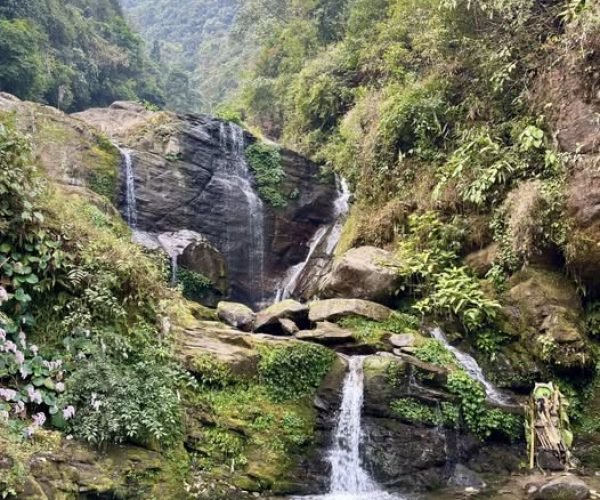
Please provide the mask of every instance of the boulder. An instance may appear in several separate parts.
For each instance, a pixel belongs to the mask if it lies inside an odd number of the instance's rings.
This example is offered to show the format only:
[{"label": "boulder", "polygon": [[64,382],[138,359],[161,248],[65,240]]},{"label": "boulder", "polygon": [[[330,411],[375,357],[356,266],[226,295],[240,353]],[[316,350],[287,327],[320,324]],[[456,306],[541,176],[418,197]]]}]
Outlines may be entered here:
[{"label": "boulder", "polygon": [[334,345],[355,341],[353,332],[344,329],[333,323],[327,322],[321,322],[316,324],[316,329],[312,330],[307,330],[301,331],[296,334],[296,338],[300,340],[310,341],[326,345]]},{"label": "boulder", "polygon": [[201,370],[207,359],[226,367],[233,375],[250,378],[256,375],[259,358],[258,352],[254,349],[250,336],[218,322],[201,321],[192,329],[186,329],[179,340],[178,356],[186,368],[192,373]]},{"label": "boulder", "polygon": [[363,299],[383,303],[392,303],[401,281],[397,269],[400,264],[392,253],[375,247],[366,246],[349,250],[334,261],[331,271],[321,281],[319,285],[319,295],[324,298],[338,298],[336,297]]},{"label": "boulder", "polygon": [[299,329],[295,322],[289,319],[285,318],[280,318],[279,321],[281,327],[284,332],[285,333],[289,335],[293,335],[297,333]]},{"label": "boulder", "polygon": [[413,347],[417,344],[417,337],[413,334],[408,333],[406,334],[395,334],[390,337],[389,341],[392,346],[400,348]]},{"label": "boulder", "polygon": [[529,495],[529,500],[587,500],[590,496],[590,489],[586,483],[580,479],[572,475],[566,475],[553,478],[544,483],[540,484],[528,485]]},{"label": "boulder", "polygon": [[288,319],[292,321],[302,328],[308,326],[308,320],[309,306],[290,299],[274,304],[267,308],[257,313],[256,317],[254,331],[262,333],[285,334],[280,321],[282,319]]},{"label": "boulder", "polygon": [[188,244],[178,258],[179,265],[185,268],[198,273],[209,279],[214,289],[224,296],[228,294],[229,280],[227,263],[223,254],[204,237]]},{"label": "boulder", "polygon": [[584,332],[582,324],[583,309],[575,287],[565,276],[558,273],[540,269],[530,268],[511,277],[507,299],[517,310],[513,315],[513,321],[518,321],[522,337],[521,341],[527,343],[531,352],[541,361],[550,364],[556,368],[565,370],[589,368],[593,357],[588,339]]},{"label": "boulder", "polygon": [[246,332],[252,331],[254,324],[255,314],[249,307],[242,304],[222,301],[217,305],[217,312],[218,318],[229,325]]},{"label": "boulder", "polygon": [[335,321],[344,317],[357,316],[381,322],[388,320],[393,313],[391,309],[376,303],[359,299],[327,299],[309,303],[309,320],[314,323],[325,321]]}]

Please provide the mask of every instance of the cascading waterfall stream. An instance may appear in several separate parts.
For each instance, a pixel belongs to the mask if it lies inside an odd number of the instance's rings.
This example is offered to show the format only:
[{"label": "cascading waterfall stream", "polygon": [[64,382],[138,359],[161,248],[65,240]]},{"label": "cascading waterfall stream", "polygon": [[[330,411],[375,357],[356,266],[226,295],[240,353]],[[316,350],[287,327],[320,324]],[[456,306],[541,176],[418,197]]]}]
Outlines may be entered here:
[{"label": "cascading waterfall stream", "polygon": [[[215,181],[222,184],[227,194],[226,202],[236,195],[236,192],[242,194],[247,210],[246,219],[248,223],[248,233],[250,244],[248,248],[248,272],[250,281],[258,288],[262,290],[264,281],[265,240],[264,229],[264,206],[263,202],[256,192],[253,182],[253,178],[245,158],[245,142],[243,129],[234,123],[227,123],[221,122],[219,132],[220,148],[229,155],[226,167],[215,176]],[[226,228],[225,246],[229,246],[233,243],[228,224]],[[258,301],[262,301],[265,297],[260,297]]]},{"label": "cascading waterfall stream", "polygon": [[305,500],[401,500],[405,498],[382,491],[361,464],[360,449],[362,438],[361,418],[364,394],[364,374],[363,369],[364,357],[355,356],[349,358],[349,370],[344,382],[342,396],[339,419],[335,430],[333,444],[328,456],[328,460],[331,465],[331,476],[330,493],[326,495],[305,497]]},{"label": "cascading waterfall stream", "polygon": [[344,224],[345,218],[349,211],[351,193],[350,192],[346,181],[340,177],[336,177],[336,184],[338,195],[334,204],[334,221],[333,225],[319,227],[309,242],[309,251],[305,260],[289,268],[285,275],[279,288],[276,293],[275,302],[279,302],[292,296],[296,290],[297,286],[317,249],[323,244],[324,252],[327,257],[331,257],[335,250],[340,239]]},{"label": "cascading waterfall stream", "polygon": [[503,405],[510,403],[509,398],[498,390],[485,376],[481,368],[473,357],[451,345],[444,333],[440,328],[435,328],[430,331],[431,336],[445,346],[448,350],[452,352],[458,361],[472,378],[478,381],[484,386],[488,400],[494,404]]},{"label": "cascading waterfall stream", "polygon": [[137,222],[138,218],[137,213],[137,203],[135,185],[135,173],[133,165],[132,154],[130,150],[117,146],[122,158],[122,167],[124,171],[125,183],[125,218],[128,225],[135,230],[137,226]]}]

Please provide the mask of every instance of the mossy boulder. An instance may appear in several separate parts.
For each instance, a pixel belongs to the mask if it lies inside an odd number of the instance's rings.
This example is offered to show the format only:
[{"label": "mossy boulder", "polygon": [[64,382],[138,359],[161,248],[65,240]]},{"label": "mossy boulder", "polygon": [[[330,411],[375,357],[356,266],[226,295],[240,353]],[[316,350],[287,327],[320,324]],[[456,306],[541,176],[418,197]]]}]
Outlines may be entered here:
[{"label": "mossy boulder", "polygon": [[559,370],[586,369],[592,365],[593,357],[590,344],[585,334],[582,323],[583,309],[574,285],[562,274],[542,269],[530,268],[513,276],[510,281],[510,288],[506,295],[506,301],[512,305],[512,321],[517,327],[521,334],[520,342],[524,342],[536,359]]},{"label": "mossy boulder", "polygon": [[247,306],[243,304],[228,302],[220,302],[217,307],[217,314],[219,318],[226,323],[234,327],[244,331],[251,331],[254,325],[255,313]]}]

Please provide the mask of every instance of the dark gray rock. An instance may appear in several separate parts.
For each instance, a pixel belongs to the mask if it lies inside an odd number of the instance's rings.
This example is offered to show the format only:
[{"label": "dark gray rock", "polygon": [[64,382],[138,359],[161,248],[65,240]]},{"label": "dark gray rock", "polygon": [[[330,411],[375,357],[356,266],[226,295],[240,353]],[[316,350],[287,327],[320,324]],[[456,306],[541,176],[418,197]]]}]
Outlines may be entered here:
[{"label": "dark gray rock", "polygon": [[577,477],[570,475],[556,477],[541,485],[534,485],[529,495],[530,500],[584,500],[590,497],[590,489],[586,483]]}]

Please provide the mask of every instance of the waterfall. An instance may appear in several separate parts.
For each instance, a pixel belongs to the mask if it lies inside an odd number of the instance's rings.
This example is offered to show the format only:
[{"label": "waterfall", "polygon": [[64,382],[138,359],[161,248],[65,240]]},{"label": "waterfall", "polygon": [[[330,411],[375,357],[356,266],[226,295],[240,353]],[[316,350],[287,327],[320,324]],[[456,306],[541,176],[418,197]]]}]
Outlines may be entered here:
[{"label": "waterfall", "polygon": [[305,260],[294,266],[288,269],[281,286],[278,290],[275,301],[279,302],[290,297],[296,288],[298,281],[302,275],[314,253],[323,240],[326,235],[328,230],[328,226],[323,226],[318,229],[309,243],[309,251]]},{"label": "waterfall", "polygon": [[473,357],[451,345],[444,333],[440,328],[435,328],[430,331],[431,336],[443,344],[446,348],[452,352],[458,361],[472,378],[478,381],[484,386],[488,400],[495,404],[501,405],[510,403],[508,397],[504,395],[490,382],[486,378],[481,368]]},{"label": "waterfall", "polygon": [[122,158],[122,169],[124,170],[125,184],[125,218],[127,223],[132,229],[136,229],[138,217],[137,216],[137,204],[135,186],[135,175],[132,158],[132,152],[128,149],[122,148],[117,146]]},{"label": "waterfall", "polygon": [[334,223],[330,226],[323,226],[317,229],[317,230],[309,242],[309,251],[304,261],[293,266],[288,269],[276,294],[275,302],[279,302],[292,296],[296,290],[298,284],[317,249],[323,244],[324,253],[327,258],[332,256],[339,242],[345,221],[346,215],[348,214],[351,194],[346,181],[342,178],[336,176],[337,197],[334,203]]},{"label": "waterfall", "polygon": [[350,207],[350,200],[351,194],[346,180],[340,177],[336,176],[336,184],[338,195],[334,204],[334,214],[335,222],[327,237],[325,251],[327,256],[331,256],[335,250],[339,242],[347,214],[348,214]]},{"label": "waterfall", "polygon": [[[235,219],[226,222],[224,244],[227,248],[236,245],[242,248],[247,255],[248,280],[251,288],[263,291],[264,277],[265,243],[264,226],[264,204],[255,189],[253,176],[250,171],[245,158],[245,142],[243,129],[234,123],[221,122],[219,128],[219,140],[220,146],[227,156],[227,162],[225,167],[217,172],[213,181],[219,183],[223,186],[225,195],[224,203],[229,203],[237,196],[241,196],[246,213],[233,213],[232,209],[228,211]],[[231,235],[230,227],[241,220],[245,222],[244,228],[247,238],[240,234]],[[265,300],[261,295],[257,301]],[[231,236],[235,236],[236,242]]]},{"label": "waterfall", "polygon": [[330,493],[326,495],[303,497],[308,500],[404,500],[399,496],[382,491],[361,464],[360,451],[362,436],[361,418],[364,394],[364,376],[363,369],[364,357],[358,356],[349,357],[349,370],[344,381],[340,411],[338,422],[335,430],[333,444],[328,456],[328,460],[331,465],[331,476]]}]

